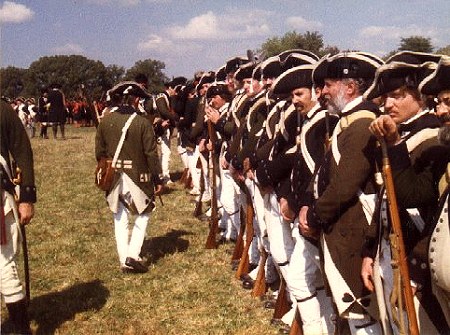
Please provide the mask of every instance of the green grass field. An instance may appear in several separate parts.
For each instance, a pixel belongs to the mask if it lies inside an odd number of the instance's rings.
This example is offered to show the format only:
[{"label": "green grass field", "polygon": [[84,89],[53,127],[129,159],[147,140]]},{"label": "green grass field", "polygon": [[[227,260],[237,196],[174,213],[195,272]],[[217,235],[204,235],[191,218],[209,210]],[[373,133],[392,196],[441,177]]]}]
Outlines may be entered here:
[{"label": "green grass field", "polygon": [[[67,141],[36,138],[32,139],[34,154],[38,200],[35,218],[27,228],[29,250],[31,285],[30,315],[32,320],[32,328],[35,334],[256,334],[278,334],[278,329],[269,323],[273,311],[263,309],[260,299],[250,297],[250,292],[242,289],[230,266],[230,255],[225,252],[232,246],[221,246],[216,250],[205,250],[204,245],[208,231],[207,223],[199,221],[192,216],[193,206],[182,185],[174,184],[163,196],[164,208],[157,201],[157,208],[151,218],[144,246],[150,256],[150,271],[145,274],[124,274],[120,272],[113,231],[112,216],[106,205],[103,193],[96,188],[93,181],[93,172],[95,167],[94,150],[95,128],[75,128],[69,125],[67,131]],[[174,153],[170,170],[179,174],[182,169],[179,157]],[[2,322],[7,320],[7,313],[3,302],[2,307]],[[2,334],[8,330],[7,322],[2,327]]]}]

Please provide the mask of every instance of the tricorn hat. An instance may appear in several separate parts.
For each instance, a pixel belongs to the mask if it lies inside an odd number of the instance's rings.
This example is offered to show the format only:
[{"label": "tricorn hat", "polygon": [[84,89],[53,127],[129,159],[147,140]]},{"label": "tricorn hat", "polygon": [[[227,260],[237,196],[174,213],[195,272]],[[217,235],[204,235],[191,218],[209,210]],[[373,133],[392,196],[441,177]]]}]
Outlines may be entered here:
[{"label": "tricorn hat", "polygon": [[376,72],[375,79],[370,87],[366,91],[363,96],[367,99],[370,100],[393,91],[403,86],[417,89],[420,82],[436,68],[436,63],[432,62],[428,62],[423,64],[412,64],[400,62],[392,62],[382,65]]},{"label": "tricorn hat", "polygon": [[441,55],[439,55],[428,53],[419,52],[411,51],[401,51],[393,55],[386,60],[386,63],[397,62],[401,62],[411,64],[422,64],[426,62],[434,62],[436,63],[440,61]]},{"label": "tricorn hat", "polygon": [[254,62],[250,62],[240,66],[238,70],[235,72],[234,76],[237,81],[241,81],[247,78],[252,78],[253,71],[255,68],[256,67],[256,63]]},{"label": "tricorn hat", "polygon": [[307,54],[305,53],[300,53],[294,52],[296,53],[291,53],[285,57],[283,62],[282,63],[283,71],[285,71],[291,68],[296,67],[302,65],[311,64],[315,64],[320,59],[316,56],[309,52]]},{"label": "tricorn hat", "polygon": [[198,83],[196,87],[196,89],[197,91],[201,89],[204,84],[213,83],[215,80],[215,72],[213,71],[204,72]]},{"label": "tricorn hat", "polygon": [[291,49],[282,52],[278,54],[278,58],[279,57],[281,62],[284,62],[286,59],[287,58],[293,54],[302,55],[306,57],[304,58],[308,58],[311,59],[311,64],[313,61],[318,61],[319,59],[319,57],[312,52],[307,50],[301,49]]},{"label": "tricorn hat", "polygon": [[137,83],[133,81],[125,81],[117,84],[114,87],[107,91],[107,99],[108,101],[111,96],[119,96],[132,95],[138,97],[144,98],[148,98],[152,96],[151,95]]},{"label": "tricorn hat", "polygon": [[282,73],[273,83],[270,90],[272,94],[280,95],[283,94],[290,94],[294,89],[304,87],[308,88],[312,88],[313,84],[312,79],[312,74],[314,67],[311,63],[306,65],[301,65],[290,69]]},{"label": "tricorn hat", "polygon": [[333,56],[326,56],[321,59],[313,72],[314,83],[320,86],[326,78],[335,79],[355,78],[372,79],[374,78],[376,70],[381,64],[377,57],[367,53],[355,52],[345,53],[340,53]]},{"label": "tricorn hat", "polygon": [[171,87],[174,88],[179,85],[185,85],[187,81],[187,78],[180,76],[181,77],[176,77],[174,78],[166,84],[167,87]]},{"label": "tricorn hat", "polygon": [[431,95],[436,95],[445,90],[450,90],[450,56],[442,56],[435,71],[434,71],[428,76],[419,84],[419,90],[422,94]]},{"label": "tricorn hat", "polygon": [[226,66],[227,65],[223,65],[216,71],[215,76],[215,81],[217,82],[221,82],[226,80],[227,76],[227,74],[225,70]]},{"label": "tricorn hat", "polygon": [[282,65],[280,60],[278,56],[274,56],[269,58],[268,58],[261,63],[261,77],[264,79],[271,78],[275,78],[279,76],[283,71],[282,70]]},{"label": "tricorn hat", "polygon": [[262,74],[261,63],[258,63],[254,68],[252,74],[252,79],[259,81],[262,79]]},{"label": "tricorn hat", "polygon": [[248,58],[237,56],[239,57],[235,57],[228,60],[225,65],[225,70],[226,74],[233,73],[237,71],[241,65],[245,64],[249,62]]},{"label": "tricorn hat", "polygon": [[231,97],[231,92],[229,91],[228,86],[224,83],[215,83],[209,87],[206,93],[206,97],[208,98],[212,97],[216,95],[225,96]]}]

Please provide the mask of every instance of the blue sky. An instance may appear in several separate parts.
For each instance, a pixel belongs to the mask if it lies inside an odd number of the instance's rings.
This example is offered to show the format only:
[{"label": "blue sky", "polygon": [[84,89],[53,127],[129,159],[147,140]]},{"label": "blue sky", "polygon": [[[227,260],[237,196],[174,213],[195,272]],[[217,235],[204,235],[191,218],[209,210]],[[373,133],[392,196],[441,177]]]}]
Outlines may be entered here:
[{"label": "blue sky", "polygon": [[401,37],[416,35],[430,37],[436,49],[450,44],[450,0],[383,0],[371,1],[349,0],[260,0],[256,1],[214,0],[12,0],[0,1],[1,49],[0,67],[12,66],[28,68],[31,63],[43,56],[77,54],[83,55],[90,59],[102,61],[106,65],[115,64],[129,69],[137,60],[152,59],[163,61],[166,65],[165,72],[169,77],[181,75],[191,78],[196,70],[216,70],[229,58],[239,55],[245,55],[247,49],[257,49],[267,39],[294,30],[298,32],[317,31],[322,34],[326,45],[334,45],[341,49],[356,49],[382,56],[397,48]]}]

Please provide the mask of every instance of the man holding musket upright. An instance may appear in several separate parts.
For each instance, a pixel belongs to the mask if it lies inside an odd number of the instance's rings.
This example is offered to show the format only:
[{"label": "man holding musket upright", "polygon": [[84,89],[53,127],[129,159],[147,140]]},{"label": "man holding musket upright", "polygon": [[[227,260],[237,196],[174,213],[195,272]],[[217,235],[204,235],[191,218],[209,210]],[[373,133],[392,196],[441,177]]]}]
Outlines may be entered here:
[{"label": "man holding musket upright", "polygon": [[[17,270],[16,257],[18,252],[19,234],[19,224],[24,225],[29,223],[34,214],[34,204],[36,200],[36,192],[34,176],[33,155],[31,145],[25,130],[18,116],[8,104],[2,100],[0,104],[0,144],[1,148],[0,167],[0,245],[1,253],[0,260],[1,272],[0,287],[1,295],[4,299],[14,328],[14,333],[25,334],[31,334],[27,308],[27,302]],[[21,181],[17,197],[15,193],[15,185],[13,181],[15,172],[11,170],[11,164],[10,157],[12,157],[20,171]]]},{"label": "man holding musket upright", "polygon": [[367,231],[371,224],[376,191],[375,173],[375,158],[376,138],[368,132],[369,125],[379,112],[378,107],[374,104],[363,100],[362,95],[371,83],[378,67],[383,62],[372,55],[360,53],[342,53],[331,57],[323,58],[314,71],[315,77],[324,82],[323,95],[329,111],[340,116],[339,122],[333,132],[331,142],[331,149],[327,154],[325,161],[313,181],[316,199],[308,208],[303,207],[298,221],[302,232],[307,237],[313,229],[321,229],[321,241],[323,249],[325,271],[340,317],[347,318],[352,334],[382,334],[379,323],[376,299],[364,286],[360,276],[354,274],[360,273],[362,259],[361,254]]}]

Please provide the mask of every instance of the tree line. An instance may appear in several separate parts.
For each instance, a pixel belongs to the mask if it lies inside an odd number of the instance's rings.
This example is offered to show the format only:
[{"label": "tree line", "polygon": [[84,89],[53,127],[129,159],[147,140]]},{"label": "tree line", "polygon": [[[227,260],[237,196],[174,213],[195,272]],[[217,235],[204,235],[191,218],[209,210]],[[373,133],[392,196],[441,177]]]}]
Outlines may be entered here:
[{"label": "tree line", "polygon": [[[106,66],[100,61],[92,60],[80,55],[58,55],[42,57],[32,63],[28,69],[13,67],[0,68],[0,95],[14,98],[20,96],[38,96],[43,88],[54,83],[60,84],[69,97],[85,97],[91,100],[100,100],[106,91],[116,83],[122,80],[132,80],[137,73],[145,73],[149,79],[149,91],[154,92],[162,91],[164,83],[170,79],[164,73],[165,65],[163,61],[149,59],[137,61],[129,70],[117,65]],[[310,51],[320,56],[337,53],[344,50],[340,50],[335,46],[325,45],[322,34],[316,31],[312,32],[308,31],[302,34],[295,31],[290,31],[280,37],[272,37],[266,40],[255,53],[267,57],[273,56],[290,49],[302,49]],[[450,45],[436,50],[429,38],[421,36],[412,36],[401,38],[399,48],[390,52],[385,58],[401,50],[408,50],[422,52],[444,54],[450,55]]]}]

